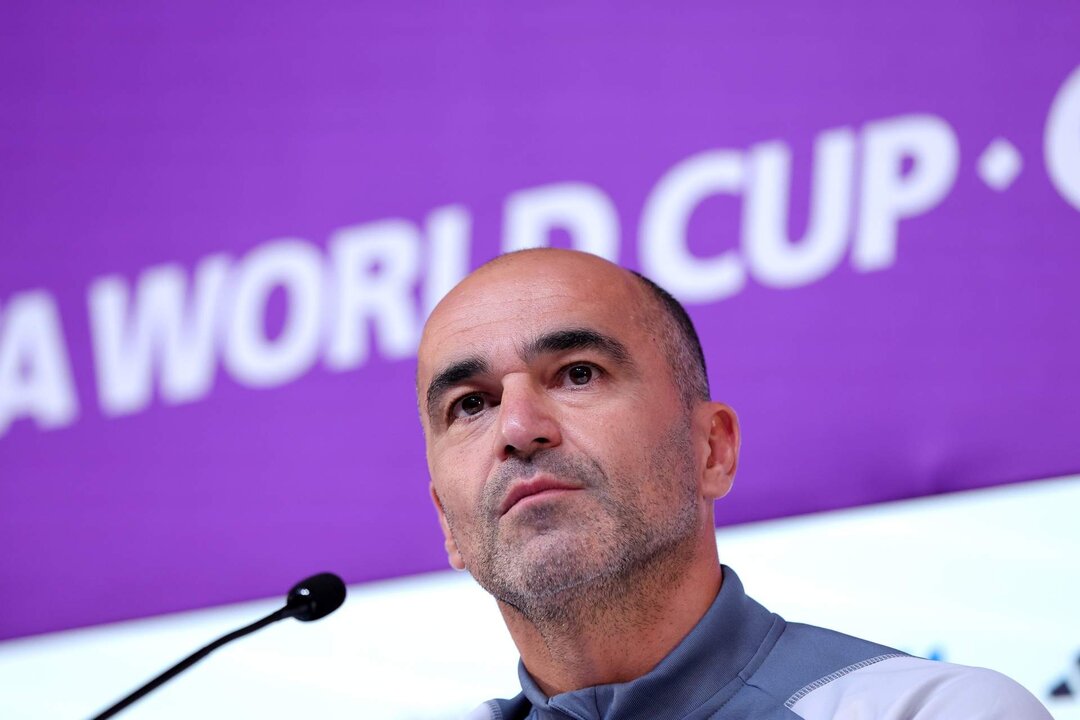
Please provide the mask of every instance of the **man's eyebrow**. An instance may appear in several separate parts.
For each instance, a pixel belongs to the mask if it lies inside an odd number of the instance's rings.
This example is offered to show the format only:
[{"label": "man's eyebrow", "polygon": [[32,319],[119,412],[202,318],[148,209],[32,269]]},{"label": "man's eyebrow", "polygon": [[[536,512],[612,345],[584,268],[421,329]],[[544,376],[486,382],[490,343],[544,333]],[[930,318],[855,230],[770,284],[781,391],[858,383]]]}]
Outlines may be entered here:
[{"label": "man's eyebrow", "polygon": [[[622,367],[633,365],[629,351],[623,343],[605,334],[586,328],[568,328],[545,333],[523,347],[520,354],[523,359],[529,360],[543,354],[589,349],[600,351]],[[435,374],[429,384],[425,395],[427,412],[433,423],[438,419],[436,411],[444,396],[454,387],[477,376],[490,373],[490,366],[484,358],[470,357],[452,363]]]},{"label": "man's eyebrow", "polygon": [[545,333],[524,347],[522,353],[523,359],[530,359],[541,354],[590,349],[599,351],[607,355],[618,364],[628,366],[632,364],[630,353],[624,344],[614,338],[594,330],[583,328],[571,328]]},{"label": "man's eyebrow", "polygon": [[477,357],[470,357],[453,363],[436,373],[429,385],[426,392],[426,408],[434,421],[435,410],[442,398],[450,389],[464,381],[489,371],[489,365],[484,359]]}]

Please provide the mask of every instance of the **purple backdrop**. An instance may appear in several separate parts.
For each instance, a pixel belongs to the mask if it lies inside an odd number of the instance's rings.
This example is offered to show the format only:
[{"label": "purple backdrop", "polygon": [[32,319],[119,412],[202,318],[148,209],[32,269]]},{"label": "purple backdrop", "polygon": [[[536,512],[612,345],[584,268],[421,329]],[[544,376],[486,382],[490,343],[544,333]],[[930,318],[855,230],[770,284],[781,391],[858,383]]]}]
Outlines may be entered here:
[{"label": "purple backdrop", "polygon": [[[1077,299],[1080,250],[1080,88],[1077,9],[1066,2],[946,5],[921,1],[883,9],[833,2],[828,10],[770,2],[749,5],[547,4],[538,9],[483,3],[369,9],[343,2],[312,8],[274,2],[245,10],[213,4],[6,3],[0,13],[0,559],[0,638],[276,594],[307,573],[330,568],[355,582],[445,567],[414,410],[411,344],[426,303],[462,263],[473,266],[532,236],[565,245],[616,237],[614,256],[628,267],[669,274],[703,333],[715,395],[738,409],[746,435],[739,479],[717,513],[725,524],[1065,474],[1080,470]],[[790,235],[796,241],[808,227],[812,193],[826,186],[814,143],[839,128],[834,168],[850,170],[850,192],[835,191],[844,246],[792,280],[747,227],[746,188],[768,175],[764,157],[774,140],[791,152]],[[166,307],[172,281],[194,317],[199,276],[212,323],[199,363],[176,349],[200,343],[166,338],[168,321],[145,309],[148,355],[130,348],[108,355],[109,318],[134,318],[138,307]],[[706,167],[686,233],[644,230],[670,182],[695,157]],[[409,297],[364,295],[395,271],[404,268]],[[356,281],[338,277],[348,252],[378,246]],[[689,272],[720,256],[733,261],[731,283],[713,268],[698,291]],[[545,226],[541,188],[573,184]],[[680,239],[693,258],[669,248],[650,253],[664,237]],[[161,355],[179,358],[163,391]],[[346,287],[367,314],[347,315]],[[150,367],[141,392],[122,387]],[[222,255],[220,276],[206,258]]]}]

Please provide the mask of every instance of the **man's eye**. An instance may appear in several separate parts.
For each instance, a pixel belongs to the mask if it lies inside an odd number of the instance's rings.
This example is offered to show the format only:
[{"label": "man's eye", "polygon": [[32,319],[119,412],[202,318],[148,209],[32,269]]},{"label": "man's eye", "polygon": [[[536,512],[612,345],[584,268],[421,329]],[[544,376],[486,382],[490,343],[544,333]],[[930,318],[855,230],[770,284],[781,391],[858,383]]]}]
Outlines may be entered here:
[{"label": "man's eye", "polygon": [[591,366],[585,365],[576,365],[569,368],[567,372],[567,376],[571,383],[575,385],[584,385],[589,383],[592,379],[594,374],[594,370]]},{"label": "man's eye", "polygon": [[473,416],[485,408],[485,402],[483,396],[476,394],[472,394],[464,397],[457,401],[452,408],[452,412],[455,417]]}]

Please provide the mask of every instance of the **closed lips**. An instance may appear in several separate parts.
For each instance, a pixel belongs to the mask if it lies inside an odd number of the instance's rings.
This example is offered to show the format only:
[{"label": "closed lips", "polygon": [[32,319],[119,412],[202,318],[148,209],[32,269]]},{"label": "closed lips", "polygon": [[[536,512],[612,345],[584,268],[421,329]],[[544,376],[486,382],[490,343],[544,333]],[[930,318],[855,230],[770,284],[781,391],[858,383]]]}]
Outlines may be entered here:
[{"label": "closed lips", "polygon": [[504,515],[521,500],[536,494],[554,490],[580,490],[580,487],[561,482],[551,478],[538,478],[517,483],[512,486],[500,506],[500,515]]}]

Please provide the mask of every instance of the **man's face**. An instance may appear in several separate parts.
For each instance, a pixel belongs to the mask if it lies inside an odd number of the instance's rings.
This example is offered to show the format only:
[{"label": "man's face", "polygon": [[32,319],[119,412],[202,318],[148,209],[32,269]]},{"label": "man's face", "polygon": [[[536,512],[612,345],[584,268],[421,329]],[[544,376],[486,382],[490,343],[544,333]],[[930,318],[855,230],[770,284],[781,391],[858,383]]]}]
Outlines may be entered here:
[{"label": "man's face", "polygon": [[702,525],[705,504],[696,481],[705,458],[692,439],[692,414],[681,402],[659,339],[650,335],[648,318],[656,311],[630,274],[588,255],[548,252],[513,255],[474,274],[446,298],[428,322],[419,353],[418,388],[432,487],[452,556],[496,597],[521,609],[533,598],[624,576],[686,542]]}]

